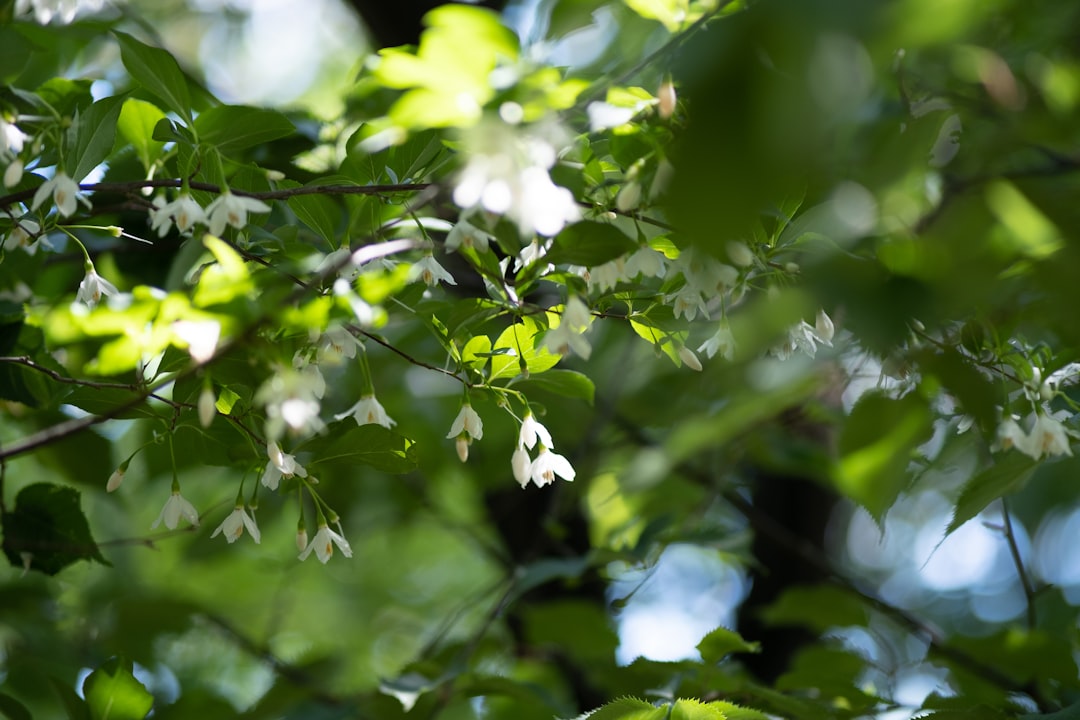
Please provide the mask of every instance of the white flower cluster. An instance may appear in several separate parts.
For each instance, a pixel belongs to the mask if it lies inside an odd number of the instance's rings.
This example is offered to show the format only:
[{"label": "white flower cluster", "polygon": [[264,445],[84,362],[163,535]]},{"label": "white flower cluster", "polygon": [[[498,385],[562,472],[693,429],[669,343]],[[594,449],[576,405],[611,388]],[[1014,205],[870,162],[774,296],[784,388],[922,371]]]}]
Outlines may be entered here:
[{"label": "white flower cluster", "polygon": [[468,160],[459,177],[453,195],[454,203],[466,210],[480,209],[507,217],[515,222],[524,237],[536,234],[553,237],[566,225],[580,219],[581,213],[571,191],[552,182],[549,170],[556,164],[562,133],[556,126],[537,126],[526,128],[495,119],[485,119],[463,137],[463,153]]},{"label": "white flower cluster", "polygon": [[70,24],[79,13],[91,13],[100,10],[105,4],[105,0],[15,0],[15,15],[22,15],[32,10],[36,21],[42,25],[49,24],[54,18],[63,24]]},{"label": "white flower cluster", "polygon": [[[527,412],[522,422],[519,434],[518,446],[513,454],[511,463],[514,476],[523,489],[531,479],[538,488],[553,483],[556,475],[572,482],[576,476],[576,472],[568,460],[562,455],[552,452],[554,445],[549,431],[535,419],[531,412]],[[539,443],[538,453],[535,459],[530,458],[529,451]]]},{"label": "white flower cluster", "polygon": [[1037,411],[1030,414],[1024,424],[1030,429],[1026,431],[1018,422],[1019,416],[1006,417],[998,426],[995,449],[1004,450],[1014,448],[1036,460],[1049,456],[1064,455],[1072,455],[1069,438],[1080,438],[1080,432],[1065,427],[1062,421],[1072,417],[1069,412],[1063,410],[1052,413]]},{"label": "white flower cluster", "polygon": [[241,230],[248,224],[248,213],[268,213],[271,208],[265,203],[255,198],[234,194],[227,189],[204,210],[187,192],[181,192],[171,203],[162,196],[155,197],[150,213],[152,229],[157,232],[159,237],[165,236],[174,224],[182,234],[190,234],[198,224],[206,225],[210,233],[219,237],[227,225]]}]

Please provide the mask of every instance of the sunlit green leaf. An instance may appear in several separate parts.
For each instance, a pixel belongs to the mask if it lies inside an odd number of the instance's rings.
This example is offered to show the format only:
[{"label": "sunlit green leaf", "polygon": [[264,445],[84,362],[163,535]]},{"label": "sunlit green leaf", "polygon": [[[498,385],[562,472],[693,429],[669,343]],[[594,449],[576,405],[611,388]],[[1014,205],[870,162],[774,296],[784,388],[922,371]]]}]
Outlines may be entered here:
[{"label": "sunlit green leaf", "polygon": [[167,109],[176,113],[189,124],[191,123],[191,100],[186,80],[175,59],[167,51],[144,44],[130,35],[117,31],[113,31],[120,45],[122,60],[131,77],[150,92],[163,101]]},{"label": "sunlit green leaf", "polygon": [[82,689],[93,720],[141,720],[149,713],[154,701],[153,697],[142,684],[132,675],[132,664],[117,658],[112,658],[97,668],[84,681]]}]

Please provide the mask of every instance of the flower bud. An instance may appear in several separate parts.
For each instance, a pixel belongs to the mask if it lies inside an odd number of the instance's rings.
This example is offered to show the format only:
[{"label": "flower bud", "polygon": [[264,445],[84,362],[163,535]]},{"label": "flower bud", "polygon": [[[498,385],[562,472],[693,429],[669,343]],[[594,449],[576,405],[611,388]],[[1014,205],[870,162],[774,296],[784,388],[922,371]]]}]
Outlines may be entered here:
[{"label": "flower bud", "polygon": [[824,343],[830,343],[834,335],[835,330],[833,322],[829,316],[823,310],[819,310],[816,317],[815,328],[817,334]]},{"label": "flower bud", "polygon": [[216,398],[211,387],[208,383],[203,389],[197,402],[199,420],[202,427],[206,428],[210,426],[216,414]]},{"label": "flower bud", "polygon": [[279,171],[271,169],[265,170],[265,175],[267,179],[272,182],[280,181],[286,178],[285,174]]},{"label": "flower bud", "polygon": [[469,448],[469,443],[467,438],[463,434],[456,439],[456,449],[458,457],[462,463],[466,462],[468,458]]},{"label": "flower bud", "polygon": [[686,346],[681,346],[678,352],[680,358],[685,365],[691,369],[696,371],[701,372],[703,368],[696,354]]},{"label": "flower bud", "polygon": [[113,492],[119,488],[123,481],[127,467],[123,465],[112,474],[107,482],[106,488],[107,492]]},{"label": "flower bud", "polygon": [[531,476],[531,460],[527,451],[524,447],[519,446],[512,455],[512,465],[513,475],[522,488],[526,486]]},{"label": "flower bud", "polygon": [[726,245],[726,249],[728,257],[735,265],[742,267],[747,267],[753,264],[754,260],[754,254],[746,244],[740,241],[728,241]]},{"label": "flower bud", "polygon": [[677,102],[677,95],[673,84],[670,80],[666,80],[661,85],[658,91],[658,112],[661,118],[665,120],[671,118],[675,111]]},{"label": "flower bud", "polygon": [[302,524],[297,530],[295,540],[297,549],[302,552],[305,550],[308,544],[308,536],[305,528]]},{"label": "flower bud", "polygon": [[791,274],[798,274],[801,269],[797,263],[793,262],[789,262],[785,264],[784,269],[787,272]]},{"label": "flower bud", "polygon": [[4,173],[3,180],[5,187],[11,188],[17,185],[21,179],[24,168],[23,162],[17,157],[14,161],[9,164]]},{"label": "flower bud", "polygon": [[641,185],[635,181],[631,181],[624,185],[616,197],[616,206],[618,210],[625,213],[634,209],[638,206],[641,196]]}]

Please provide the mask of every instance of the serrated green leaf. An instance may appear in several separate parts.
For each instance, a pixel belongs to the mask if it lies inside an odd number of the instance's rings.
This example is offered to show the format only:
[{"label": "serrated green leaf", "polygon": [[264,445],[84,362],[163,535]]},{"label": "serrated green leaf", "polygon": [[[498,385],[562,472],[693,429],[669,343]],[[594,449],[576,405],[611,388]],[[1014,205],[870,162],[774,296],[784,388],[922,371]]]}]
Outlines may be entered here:
[{"label": "serrated green leaf", "polygon": [[123,661],[118,658],[111,658],[88,675],[83,684],[83,692],[93,720],[143,720],[153,707],[153,697],[147,690],[133,675],[131,663]]},{"label": "serrated green leaf", "polygon": [[997,499],[1015,492],[1026,484],[1037,467],[1037,463],[1029,457],[1015,451],[1006,453],[996,458],[993,465],[972,478],[964,485],[946,532],[947,536],[980,513],[984,508]]},{"label": "serrated green leaf", "polygon": [[151,103],[135,98],[129,98],[124,101],[118,120],[117,128],[125,140],[132,145],[144,168],[148,170],[161,154],[165,143],[155,138],[155,130],[159,122],[163,120],[171,127],[171,123],[168,123],[162,110]]},{"label": "serrated green leaf", "polygon": [[712,703],[705,703],[696,699],[679,699],[674,703],[668,716],[669,720],[727,720],[721,709]]},{"label": "serrated green leaf", "polygon": [[760,644],[756,642],[747,642],[738,632],[722,627],[718,627],[706,635],[696,646],[701,655],[703,662],[711,664],[718,663],[728,655],[734,653],[755,653],[760,652]]},{"label": "serrated green leaf", "polygon": [[123,101],[123,97],[108,97],[94,103],[84,112],[79,114],[78,125],[75,129],[75,142],[68,152],[68,174],[76,183],[80,181],[107,158],[113,147],[119,117]]},{"label": "serrated green leaf", "polygon": [[53,575],[69,565],[80,560],[92,560],[109,565],[98,549],[81,508],[80,493],[75,489],[49,483],[37,483],[23,488],[17,496],[15,508],[3,516],[3,550],[13,567],[22,568],[28,556],[30,569]]},{"label": "serrated green leaf", "polygon": [[708,704],[719,710],[727,720],[770,720],[769,716],[758,710],[741,706],[725,701],[715,701]]},{"label": "serrated green leaf", "polygon": [[224,156],[289,135],[296,131],[295,126],[281,113],[273,110],[242,106],[226,106],[212,107],[199,115],[194,124],[200,142],[215,146]]},{"label": "serrated green leaf", "polygon": [[645,701],[632,698],[621,698],[603,706],[589,714],[589,720],[666,720],[668,713],[668,707],[657,707]]},{"label": "serrated green leaf", "polygon": [[242,257],[227,242],[207,234],[202,241],[218,262],[205,268],[200,276],[193,300],[195,306],[204,307],[227,303],[252,291],[254,287]]},{"label": "serrated green leaf", "polygon": [[[333,432],[325,436],[320,436],[301,446],[301,450],[309,453],[314,457],[306,464],[309,469],[325,464],[352,465],[363,464],[391,474],[401,474],[415,469],[417,462],[411,440],[379,425],[362,425],[340,432]],[[353,423],[353,419],[346,419],[344,423]]]},{"label": "serrated green leaf", "polygon": [[515,386],[526,391],[530,388],[534,387],[567,397],[581,399],[592,405],[594,401],[595,385],[589,377],[577,371],[558,369],[554,369],[538,374],[531,374],[528,380],[521,381]]},{"label": "serrated green leaf", "polygon": [[147,45],[123,32],[113,31],[119,42],[122,62],[132,78],[148,91],[163,101],[167,108],[181,117],[187,124],[191,126],[191,105],[190,94],[185,77],[174,57],[165,50]]},{"label": "serrated green leaf", "polygon": [[567,227],[555,237],[553,246],[545,257],[546,261],[555,264],[568,264],[594,267],[635,251],[638,245],[614,225],[593,221],[582,221]]}]

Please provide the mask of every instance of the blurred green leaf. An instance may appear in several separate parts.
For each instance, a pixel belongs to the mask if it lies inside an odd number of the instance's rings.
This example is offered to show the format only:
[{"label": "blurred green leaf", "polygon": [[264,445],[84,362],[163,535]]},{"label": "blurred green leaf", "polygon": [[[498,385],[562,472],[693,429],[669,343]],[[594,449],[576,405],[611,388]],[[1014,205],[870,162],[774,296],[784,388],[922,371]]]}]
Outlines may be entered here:
[{"label": "blurred green leaf", "polygon": [[87,676],[82,689],[93,720],[141,720],[147,716],[153,705],[153,697],[133,675],[131,663],[117,658],[112,658],[104,663]]},{"label": "blurred green leaf", "polygon": [[835,586],[834,585],[795,586],[785,590],[781,597],[762,613],[762,617],[768,624],[776,626],[789,625],[797,625],[807,627],[817,633],[823,633],[838,627],[865,626],[869,618],[865,604],[850,592]]},{"label": "blurred green leaf", "polygon": [[3,550],[9,561],[16,568],[28,567],[49,575],[55,575],[67,566],[80,560],[92,560],[109,565],[98,549],[81,508],[80,494],[75,489],[48,483],[37,483],[24,488],[17,494],[15,509],[3,515]]},{"label": "blurred green leaf", "polygon": [[221,105],[209,109],[201,113],[195,121],[194,126],[200,142],[215,146],[224,155],[229,155],[256,145],[262,145],[295,132],[296,128],[282,113],[272,110],[242,106]]},{"label": "blurred green leaf", "polygon": [[[349,467],[361,464],[370,466],[387,473],[397,474],[406,473],[416,468],[417,461],[413,443],[407,438],[381,426],[368,424],[349,428],[343,431],[317,437],[299,447],[314,457],[306,464],[309,470],[324,464],[339,465]],[[350,417],[343,421],[346,427],[354,422]]]},{"label": "blurred green leaf", "polygon": [[582,221],[568,226],[555,237],[554,245],[545,257],[546,261],[557,264],[565,263],[590,267],[595,267],[637,250],[637,244],[612,224],[593,221]]},{"label": "blurred green leaf", "polygon": [[761,651],[760,643],[746,641],[735,631],[722,627],[718,627],[706,635],[696,646],[701,655],[703,663],[718,663],[728,655],[734,653],[756,653]]},{"label": "blurred green leaf", "polygon": [[992,502],[1004,496],[1015,492],[1024,486],[1037,468],[1037,462],[1017,451],[1008,451],[997,458],[991,466],[970,479],[963,487],[945,534],[950,534],[968,521],[975,517]]},{"label": "blurred green leaf", "polygon": [[566,397],[585,400],[588,404],[593,405],[595,390],[595,383],[585,374],[570,370],[554,369],[546,371],[541,374],[530,375],[529,379],[518,382],[515,387],[525,392],[534,387]]},{"label": "blurred green leaf", "polygon": [[186,79],[174,57],[165,50],[147,45],[123,32],[113,31],[120,45],[122,62],[132,78],[148,91],[163,101],[167,109],[175,113],[189,125],[191,124],[191,101]]}]

